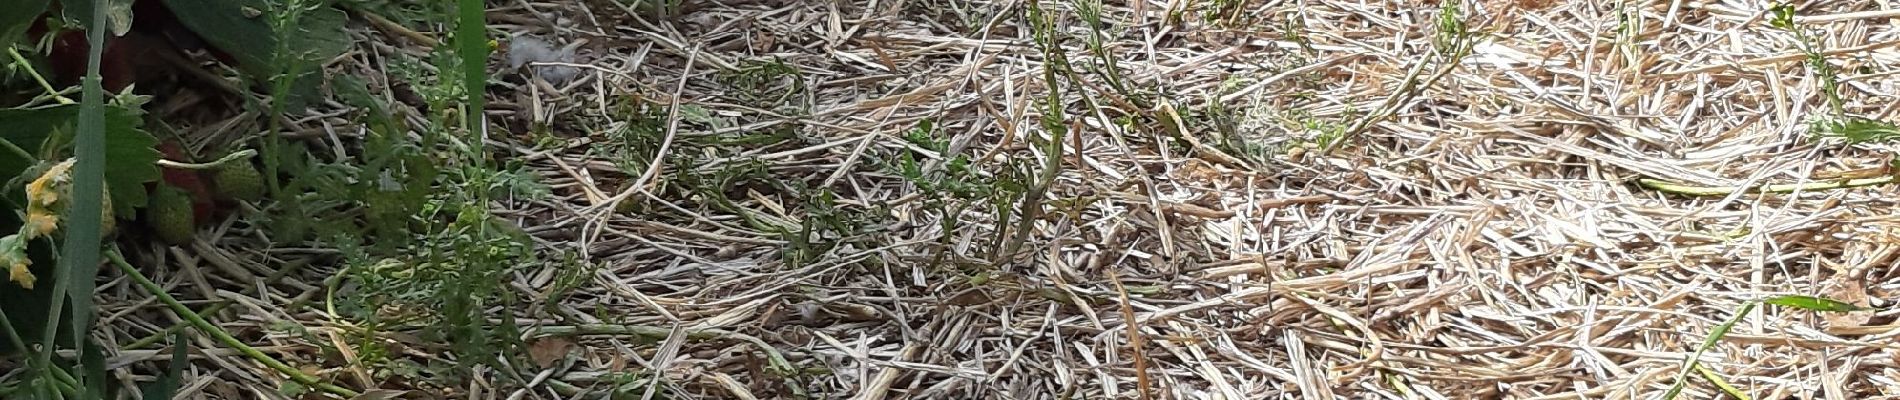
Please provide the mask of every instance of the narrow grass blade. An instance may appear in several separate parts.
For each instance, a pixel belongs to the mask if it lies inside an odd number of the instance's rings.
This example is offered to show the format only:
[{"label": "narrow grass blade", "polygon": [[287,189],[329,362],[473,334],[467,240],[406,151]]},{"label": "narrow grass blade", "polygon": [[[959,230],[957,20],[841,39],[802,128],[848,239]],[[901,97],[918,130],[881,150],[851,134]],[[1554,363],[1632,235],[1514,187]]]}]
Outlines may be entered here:
[{"label": "narrow grass blade", "polygon": [[[101,240],[105,146],[103,137],[104,121],[104,95],[100,75],[105,29],[87,29],[89,46],[87,73],[82,83],[82,98],[74,147],[75,167],[73,171],[72,202],[69,206],[62,255],[58,261],[58,278],[54,283],[54,294],[45,331],[46,345],[41,348],[40,361],[50,374],[52,353],[56,347],[62,314],[72,335],[72,344],[84,354],[94,306],[92,299],[99,260],[99,247]],[[76,389],[78,398],[92,398],[87,382],[104,378],[88,368],[80,368]],[[93,0],[92,26],[105,26],[106,13],[102,0]],[[65,300],[72,300],[70,308],[64,304]]]},{"label": "narrow grass blade", "polygon": [[184,366],[189,362],[187,348],[188,344],[184,331],[174,331],[173,338],[173,353],[166,374],[159,377],[153,382],[141,388],[145,400],[165,400],[173,398],[179,386],[179,382]]},{"label": "narrow grass blade", "polygon": [[1697,364],[1695,369],[1701,376],[1726,394],[1735,399],[1744,400],[1752,400],[1752,398],[1728,382],[1713,370],[1703,365]]},{"label": "narrow grass blade", "polygon": [[1768,298],[1762,301],[1763,303],[1821,312],[1842,312],[1862,311],[1870,309],[1840,301],[1821,297],[1794,295],[1785,295]]},{"label": "narrow grass blade", "polygon": [[457,4],[459,13],[455,38],[457,47],[456,51],[461,61],[464,94],[466,95],[467,127],[472,133],[484,132],[482,125],[487,76],[486,71],[488,48],[486,33],[484,0],[459,0]]},{"label": "narrow grass blade", "polygon": [[1758,303],[1751,301],[1743,304],[1739,310],[1731,318],[1715,328],[1694,352],[1688,356],[1670,388],[1663,397],[1663,400],[1674,400],[1685,386],[1689,374],[1699,366],[1699,357],[1709,349],[1714,347],[1732,328],[1736,324],[1756,307]]},{"label": "narrow grass blade", "polygon": [[77,377],[81,380],[76,386],[84,388],[79,393],[94,396],[90,398],[106,399],[117,398],[116,393],[108,392],[106,363],[102,345],[88,335],[80,334],[86,338],[79,347],[80,353],[79,371],[84,374]]}]

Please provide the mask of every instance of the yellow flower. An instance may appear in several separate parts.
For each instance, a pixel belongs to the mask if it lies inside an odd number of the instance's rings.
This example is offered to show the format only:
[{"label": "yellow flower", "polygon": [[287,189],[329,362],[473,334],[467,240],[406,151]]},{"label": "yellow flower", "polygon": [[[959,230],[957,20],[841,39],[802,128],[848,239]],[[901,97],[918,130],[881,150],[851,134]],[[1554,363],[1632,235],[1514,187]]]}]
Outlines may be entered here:
[{"label": "yellow flower", "polygon": [[[57,230],[62,220],[61,215],[65,208],[60,204],[71,189],[71,180],[70,171],[75,162],[73,158],[49,167],[41,176],[26,185],[27,203],[27,228],[23,232],[28,234],[27,239],[46,236]],[[102,233],[111,233],[115,228],[115,217],[110,199],[109,189],[102,187]]]},{"label": "yellow flower", "polygon": [[10,280],[29,290],[33,289],[36,278],[28,268],[32,262],[25,253],[27,242],[18,235],[9,235],[0,238],[0,263],[8,267]]},{"label": "yellow flower", "polygon": [[17,260],[12,262],[9,268],[9,279],[18,284],[23,288],[29,290],[33,289],[36,278],[28,268],[29,264],[23,260]]},{"label": "yellow flower", "polygon": [[49,213],[29,211],[27,221],[27,232],[29,237],[43,237],[49,235],[58,228],[59,216]]},{"label": "yellow flower", "polygon": [[66,190],[69,177],[69,172],[76,160],[69,159],[51,167],[27,186],[27,195],[29,206],[52,206],[58,202]]}]

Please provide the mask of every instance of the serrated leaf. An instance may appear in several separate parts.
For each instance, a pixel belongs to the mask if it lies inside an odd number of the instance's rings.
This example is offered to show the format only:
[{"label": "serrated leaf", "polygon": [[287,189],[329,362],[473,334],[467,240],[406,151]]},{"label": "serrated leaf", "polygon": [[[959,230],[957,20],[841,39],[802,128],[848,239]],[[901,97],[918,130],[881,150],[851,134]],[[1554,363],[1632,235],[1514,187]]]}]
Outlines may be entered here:
[{"label": "serrated leaf", "polygon": [[1819,297],[1795,295],[1785,295],[1768,298],[1762,301],[1762,303],[1822,312],[1847,312],[1868,310],[1868,308],[1861,307],[1845,302]]},{"label": "serrated leaf", "polygon": [[[107,105],[104,123],[106,147],[106,185],[115,214],[123,218],[133,217],[135,209],[147,203],[144,185],[159,179],[160,171],[156,163],[160,153],[155,149],[156,139],[140,128],[140,120],[138,111]],[[12,109],[0,110],[0,137],[19,149],[42,149],[49,137],[63,142],[50,147],[62,150],[55,157],[62,159],[69,156],[72,138],[71,129],[76,125],[79,104],[29,109]],[[44,154],[23,155],[11,150],[0,149],[0,175],[1,181],[19,176],[40,161]],[[68,133],[54,135],[55,130]]]},{"label": "serrated leaf", "polygon": [[710,111],[701,106],[690,104],[683,104],[679,106],[679,112],[681,120],[697,123],[711,125],[717,121]]},{"label": "serrated leaf", "polygon": [[44,12],[51,0],[8,0],[0,2],[0,48],[12,46]]}]

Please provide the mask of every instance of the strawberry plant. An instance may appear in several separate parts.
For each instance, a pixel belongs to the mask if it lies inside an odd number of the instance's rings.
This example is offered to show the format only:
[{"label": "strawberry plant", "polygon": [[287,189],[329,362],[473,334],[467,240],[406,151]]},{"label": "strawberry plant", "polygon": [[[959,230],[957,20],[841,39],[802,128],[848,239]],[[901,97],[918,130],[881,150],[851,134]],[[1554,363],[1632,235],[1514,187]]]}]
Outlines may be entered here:
[{"label": "strawberry plant", "polygon": [[[0,82],[0,182],[0,233],[0,264],[7,272],[0,296],[0,362],[18,358],[32,372],[24,377],[29,398],[110,398],[100,348],[87,337],[95,317],[91,298],[102,254],[124,268],[117,249],[120,243],[188,244],[201,226],[230,212],[236,202],[263,200],[265,175],[253,167],[249,149],[202,164],[185,137],[160,138],[147,130],[162,118],[147,111],[152,100],[176,97],[181,87],[209,86],[217,96],[249,99],[249,90],[236,88],[193,60],[193,53],[236,68],[244,80],[273,83],[265,91],[280,95],[271,107],[278,113],[299,108],[313,96],[321,76],[314,70],[285,71],[277,66],[305,64],[341,53],[341,11],[304,4],[302,24],[288,25],[252,14],[278,3],[261,0],[227,1],[159,0],[32,0],[0,3],[0,49],[6,50]],[[279,370],[297,381],[340,394],[349,391],[326,386],[288,367]],[[78,357],[54,357],[55,349],[77,350]],[[214,326],[200,324],[199,329],[215,337],[223,332]],[[225,143],[211,148],[243,148],[244,143]],[[189,308],[173,307],[176,312],[195,318]],[[144,283],[136,269],[121,268]],[[72,100],[74,86],[79,88],[80,101]],[[161,290],[155,294],[176,306]]]}]

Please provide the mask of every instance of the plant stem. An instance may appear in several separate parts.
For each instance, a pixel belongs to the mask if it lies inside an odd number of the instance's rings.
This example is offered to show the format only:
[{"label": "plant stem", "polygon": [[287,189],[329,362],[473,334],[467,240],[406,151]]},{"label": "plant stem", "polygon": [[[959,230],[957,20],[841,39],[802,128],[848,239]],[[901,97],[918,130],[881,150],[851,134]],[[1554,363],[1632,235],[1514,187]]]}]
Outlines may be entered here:
[{"label": "plant stem", "polygon": [[288,376],[296,382],[345,398],[354,398],[359,393],[318,379],[266,355],[234,338],[227,332],[208,322],[201,316],[171,296],[163,289],[125,261],[118,251],[108,251],[107,256],[120,270],[197,328],[222,343],[241,352],[250,358]]},{"label": "plant stem", "polygon": [[[162,340],[188,325],[190,322],[178,322],[161,331],[135,341],[121,347],[122,350],[127,350],[143,348]],[[277,284],[284,277],[304,266],[307,262],[292,261],[289,265],[284,266],[265,278],[263,286],[252,286],[246,291],[246,295],[253,295],[263,287]],[[214,315],[235,302],[231,299],[224,299],[205,308],[199,315]],[[299,308],[293,305],[283,308],[288,310]]]},{"label": "plant stem", "polygon": [[1739,192],[1772,193],[1790,193],[1798,191],[1812,191],[1872,186],[1894,183],[1900,176],[1888,175],[1870,178],[1842,179],[1794,184],[1777,184],[1748,187],[1734,186],[1697,186],[1647,178],[1640,179],[1636,182],[1640,187],[1667,193],[1690,196],[1723,196]]},{"label": "plant stem", "polygon": [[28,347],[16,329],[12,326],[10,318],[6,314],[3,309],[0,309],[0,330],[7,334],[10,343],[17,349],[24,352]]},{"label": "plant stem", "polygon": [[57,101],[62,104],[75,104],[75,102],[65,97],[48,82],[42,75],[37,72],[18,51],[16,48],[8,47],[7,52],[10,57],[23,70],[50,95]]},{"label": "plant stem", "polygon": [[1687,356],[1671,386],[1662,398],[1666,400],[1674,400],[1683,388],[1689,375],[1699,366],[1700,357],[1708,350],[1716,345],[1731,329],[1751,312],[1758,304],[1754,301],[1749,301],[1744,303],[1738,311],[1729,319],[1720,325],[1716,326],[1695,351]]},{"label": "plant stem", "polygon": [[220,167],[227,163],[249,158],[257,154],[257,151],[252,149],[245,149],[227,155],[215,161],[204,163],[191,163],[162,159],[158,160],[156,164],[167,168],[197,170],[206,170],[215,169]]}]

